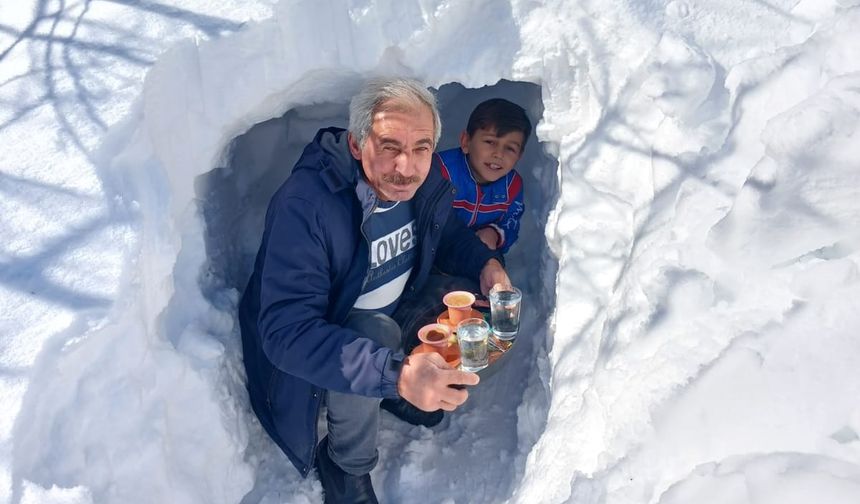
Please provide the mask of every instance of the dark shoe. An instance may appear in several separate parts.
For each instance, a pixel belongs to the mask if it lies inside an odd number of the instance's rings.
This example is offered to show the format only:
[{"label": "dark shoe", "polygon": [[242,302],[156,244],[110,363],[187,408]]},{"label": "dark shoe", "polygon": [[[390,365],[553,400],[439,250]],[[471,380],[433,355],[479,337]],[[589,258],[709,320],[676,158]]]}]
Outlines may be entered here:
[{"label": "dark shoe", "polygon": [[444,417],[444,413],[442,409],[431,412],[426,412],[419,409],[404,399],[383,399],[380,404],[381,408],[391,413],[402,420],[413,425],[421,425],[427,427],[431,427],[440,423]]},{"label": "dark shoe", "polygon": [[328,437],[326,436],[318,445],[316,453],[316,469],[323,487],[325,504],[379,504],[373,489],[371,479],[369,474],[357,476],[346,473],[335,463],[330,458],[328,452]]}]

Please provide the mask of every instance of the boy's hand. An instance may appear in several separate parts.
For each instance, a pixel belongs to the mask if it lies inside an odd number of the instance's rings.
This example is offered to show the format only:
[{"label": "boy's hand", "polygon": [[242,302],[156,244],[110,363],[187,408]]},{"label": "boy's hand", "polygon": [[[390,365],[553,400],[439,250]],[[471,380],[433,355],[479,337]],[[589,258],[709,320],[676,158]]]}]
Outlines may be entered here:
[{"label": "boy's hand", "polygon": [[509,277],[499,261],[492,257],[484,266],[480,275],[480,285],[482,293],[486,296],[495,285],[499,284],[503,287],[510,287],[511,283]]},{"label": "boy's hand", "polygon": [[458,370],[453,368],[436,352],[429,352],[412,355],[405,360],[397,385],[398,392],[401,397],[423,411],[433,411],[440,409],[447,411],[452,411],[465,402],[468,397],[468,392],[462,389],[452,388],[451,385],[475,385],[480,381],[477,374]]},{"label": "boy's hand", "polygon": [[497,250],[497,245],[501,237],[496,230],[491,227],[485,227],[480,229],[475,233],[478,237],[486,246],[492,250]]}]

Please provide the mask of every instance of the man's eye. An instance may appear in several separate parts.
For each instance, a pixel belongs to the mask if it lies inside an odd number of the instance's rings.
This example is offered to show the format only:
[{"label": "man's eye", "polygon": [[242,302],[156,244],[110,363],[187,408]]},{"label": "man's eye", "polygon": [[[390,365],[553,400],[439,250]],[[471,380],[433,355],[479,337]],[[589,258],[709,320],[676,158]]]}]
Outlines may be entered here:
[{"label": "man's eye", "polygon": [[497,143],[493,140],[488,140],[490,139],[486,140],[485,139],[485,143],[487,143],[489,145],[494,145]]},{"label": "man's eye", "polygon": [[397,149],[393,146],[389,145],[385,145],[384,147],[383,145],[383,150],[389,152],[395,152]]},{"label": "man's eye", "polygon": [[424,146],[425,147],[419,147],[415,149],[414,148],[414,152],[423,154],[429,152],[430,149],[428,147]]}]

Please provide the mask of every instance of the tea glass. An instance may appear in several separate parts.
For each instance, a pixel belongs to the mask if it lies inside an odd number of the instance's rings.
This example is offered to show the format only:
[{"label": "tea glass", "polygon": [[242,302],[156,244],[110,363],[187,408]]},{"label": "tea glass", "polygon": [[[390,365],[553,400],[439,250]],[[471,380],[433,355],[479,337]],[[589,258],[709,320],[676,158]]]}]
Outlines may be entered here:
[{"label": "tea glass", "polygon": [[478,318],[469,318],[460,322],[457,327],[457,337],[460,349],[461,365],[461,369],[466,371],[475,372],[487,367],[489,363],[489,357],[488,340],[490,332],[489,324],[485,320]]},{"label": "tea glass", "polygon": [[514,287],[506,287],[500,288],[494,287],[490,292],[488,297],[490,304],[492,326],[493,332],[499,340],[506,341],[512,340],[518,333],[520,321],[520,311],[522,296],[521,291]]}]

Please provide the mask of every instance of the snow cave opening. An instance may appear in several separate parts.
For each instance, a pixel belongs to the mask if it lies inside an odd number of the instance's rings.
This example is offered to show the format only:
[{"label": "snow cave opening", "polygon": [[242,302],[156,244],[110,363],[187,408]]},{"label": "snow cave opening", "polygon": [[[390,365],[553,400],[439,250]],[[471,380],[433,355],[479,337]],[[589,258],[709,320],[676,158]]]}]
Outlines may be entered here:
[{"label": "snow cave opening", "polygon": [[[224,292],[230,292],[228,303],[237,303],[251,272],[262,234],[265,215],[270,198],[287,177],[305,146],[320,128],[332,126],[348,127],[348,96],[343,101],[302,105],[291,109],[282,115],[257,124],[231,141],[224,152],[222,165],[195,179],[195,190],[205,223],[207,269],[201,278],[202,290],[216,306],[224,306]],[[438,150],[455,147],[473,108],[480,102],[493,97],[506,98],[524,107],[533,125],[533,131],[517,168],[524,181],[526,211],[522,218],[519,240],[506,256],[511,281],[524,291],[524,305],[521,333],[528,331],[529,337],[519,337],[514,349],[519,356],[514,364],[494,375],[493,380],[500,382],[495,393],[511,396],[510,405],[515,412],[524,402],[531,411],[542,411],[543,423],[548,406],[537,363],[546,357],[548,321],[555,307],[555,277],[558,262],[549,251],[544,233],[548,217],[558,198],[558,159],[550,153],[558,151],[551,145],[540,142],[534,132],[543,114],[540,85],[502,80],[493,85],[471,90],[457,83],[449,83],[435,90],[442,120],[442,134]],[[230,360],[241,369],[241,347],[236,320],[233,333],[236,341],[224,341]],[[520,441],[520,450],[527,452],[538,436]],[[508,434],[516,447],[516,413],[513,413],[513,428]],[[543,424],[529,429],[532,434],[543,430]],[[495,377],[502,374],[510,375],[500,381]],[[233,384],[237,391],[242,389],[241,384]]]}]

